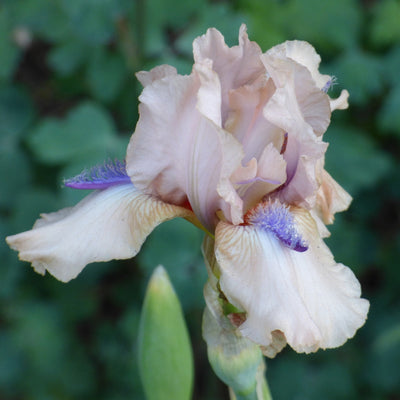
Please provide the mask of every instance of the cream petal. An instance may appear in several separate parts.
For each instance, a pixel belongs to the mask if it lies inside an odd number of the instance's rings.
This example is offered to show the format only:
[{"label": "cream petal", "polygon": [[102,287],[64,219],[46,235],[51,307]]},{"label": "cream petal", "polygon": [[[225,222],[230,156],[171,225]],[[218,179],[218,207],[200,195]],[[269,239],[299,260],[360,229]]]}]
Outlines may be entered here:
[{"label": "cream petal", "polygon": [[43,214],[31,230],[6,238],[7,242],[13,249],[18,251],[20,259],[31,263],[36,272],[43,274],[47,271],[61,281],[66,282],[76,277],[88,263],[100,261],[107,261],[113,259],[126,259],[136,255],[145,239],[152,230],[163,221],[176,217],[190,217],[192,213],[186,209],[166,204],[156,199],[140,193],[133,185],[120,185],[92,193],[74,207],[63,209],[57,212],[49,214]]},{"label": "cream petal", "polygon": [[286,247],[271,233],[252,226],[234,226],[221,221],[216,230],[216,256],[221,272],[220,283],[221,289],[232,304],[247,312],[247,319],[239,328],[243,335],[257,343],[268,348],[273,342],[273,332],[282,332],[288,344],[298,352],[312,352],[320,348],[331,348],[339,346],[354,335],[356,330],[364,324],[369,306],[368,302],[360,297],[360,285],[351,270],[344,265],[335,263],[332,255],[318,234],[316,227],[308,213],[306,217],[300,213],[294,216],[299,225],[304,227],[301,232],[309,243],[309,249],[304,252],[297,252]]},{"label": "cream petal", "polygon": [[287,180],[282,188],[279,189],[278,196],[281,202],[300,206],[311,209],[316,205],[316,194],[320,184],[319,177],[320,165],[327,148],[327,144],[321,141],[304,134],[304,132],[296,132],[292,135],[288,135],[286,150],[283,155],[287,165]]},{"label": "cream petal", "polygon": [[275,87],[271,79],[267,80],[263,74],[253,85],[246,85],[230,92],[229,99],[230,113],[224,127],[236,137],[242,144],[245,154],[243,162],[246,163],[253,157],[259,159],[263,151],[268,144],[273,143],[277,149],[281,149],[283,144],[285,131],[282,128],[275,125],[264,117],[263,110],[266,105],[275,91]]},{"label": "cream petal", "polygon": [[352,197],[336,182],[326,170],[322,170],[321,185],[317,193],[317,197],[316,208],[320,217],[321,217],[325,224],[330,224],[334,222],[334,213],[343,211],[347,209],[352,201]]},{"label": "cream petal", "polygon": [[307,42],[295,40],[293,41],[287,41],[284,43],[276,46],[269,50],[269,54],[275,54],[281,57],[287,57],[306,67],[309,71],[318,88],[323,89],[332,78],[328,75],[323,75],[319,73],[319,66],[321,59],[315,50],[314,47]]},{"label": "cream petal", "polygon": [[337,109],[341,109],[340,110],[348,108],[348,100],[349,94],[347,90],[342,90],[340,95],[338,98],[334,99],[330,99],[330,103],[331,111],[333,111]]},{"label": "cream petal", "polygon": [[222,124],[221,117],[221,90],[219,77],[212,69],[212,64],[211,60],[206,60],[202,63],[198,63],[194,65],[194,69],[198,74],[200,81],[200,86],[197,97],[198,99],[197,108],[201,113],[203,115],[211,120],[220,128]]},{"label": "cream petal", "polygon": [[329,96],[319,89],[315,84],[309,72],[306,68],[292,60],[288,59],[277,59],[271,56],[267,52],[261,58],[266,68],[277,88],[274,94],[264,110],[265,117],[272,123],[289,133],[296,129],[307,130],[308,126],[312,128],[315,135],[320,136],[325,132],[330,123],[331,109]]},{"label": "cream petal", "polygon": [[149,85],[155,81],[172,75],[172,76],[177,74],[177,69],[169,65],[161,65],[154,68],[149,71],[139,71],[136,75],[136,76],[139,81],[144,87],[148,85]]},{"label": "cream petal", "polygon": [[[127,172],[135,186],[141,191],[154,195],[171,204],[182,205],[188,200],[196,215],[207,229],[213,230],[216,211],[221,208],[221,199],[217,190],[224,189],[226,198],[233,193],[233,188],[229,187],[229,178],[239,165],[244,153],[239,142],[210,119],[205,117],[200,111],[206,112],[204,100],[198,103],[197,93],[201,87],[200,97],[212,96],[213,91],[212,82],[213,74],[208,81],[205,63],[200,78],[195,70],[191,76],[170,76],[145,87],[140,98],[141,102],[139,110],[140,116],[135,132],[132,136],[127,152]],[[206,81],[206,86],[200,85]]]},{"label": "cream petal", "polygon": [[209,29],[206,34],[199,37],[193,42],[193,51],[195,63],[202,62],[207,59],[212,60],[214,70],[218,75],[221,81],[222,105],[222,120],[225,121],[229,107],[228,93],[231,90],[252,82],[260,75],[266,72],[260,60],[261,50],[258,45],[254,42],[249,41],[246,31],[246,26],[242,25],[239,32],[239,45],[230,48],[225,43],[223,35],[217,30],[213,28]]},{"label": "cream petal", "polygon": [[286,162],[282,156],[271,142],[264,150],[257,164],[257,172],[253,179],[251,179],[249,183],[244,183],[238,186],[237,190],[243,201],[243,211],[245,212],[256,204],[265,196],[266,196],[280,186],[286,181]]}]

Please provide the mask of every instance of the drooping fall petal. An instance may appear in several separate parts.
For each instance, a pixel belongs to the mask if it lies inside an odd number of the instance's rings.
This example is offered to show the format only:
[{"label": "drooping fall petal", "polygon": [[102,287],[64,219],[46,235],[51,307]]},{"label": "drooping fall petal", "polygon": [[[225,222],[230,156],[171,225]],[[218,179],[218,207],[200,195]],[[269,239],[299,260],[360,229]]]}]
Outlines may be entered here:
[{"label": "drooping fall petal", "polygon": [[360,297],[360,285],[349,268],[335,262],[331,253],[318,234],[317,228],[310,215],[304,211],[298,215],[294,214],[302,235],[308,243],[308,250],[301,252],[290,249],[272,232],[257,226],[234,226],[221,221],[216,230],[216,257],[220,267],[221,274],[220,283],[221,289],[232,304],[247,312],[247,319],[239,328],[243,335],[264,346],[270,346],[273,342],[273,336],[281,332],[290,346],[298,352],[312,352],[320,348],[330,348],[339,346],[354,335],[356,331],[365,321],[369,306],[368,302]]},{"label": "drooping fall petal", "polygon": [[85,198],[73,208],[68,208],[49,214],[42,214],[41,219],[37,220],[32,230],[8,237],[7,242],[11,247],[19,252],[20,259],[31,262],[36,272],[44,274],[46,270],[61,281],[66,282],[76,277],[86,265],[92,262],[131,258],[136,255],[147,236],[157,225],[166,220],[176,217],[190,217],[192,213],[183,208],[166,204],[140,192],[132,184],[111,187],[105,190],[94,192]]}]

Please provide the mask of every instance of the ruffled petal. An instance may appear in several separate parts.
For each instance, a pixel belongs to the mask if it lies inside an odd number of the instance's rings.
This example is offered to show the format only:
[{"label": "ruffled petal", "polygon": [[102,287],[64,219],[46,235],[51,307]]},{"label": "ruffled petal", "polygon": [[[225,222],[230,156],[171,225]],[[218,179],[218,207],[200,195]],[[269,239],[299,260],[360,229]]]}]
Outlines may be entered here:
[{"label": "ruffled petal", "polygon": [[[253,176],[246,180],[235,180],[237,190],[243,201],[243,209],[245,213],[250,208],[251,208],[265,196],[272,192],[286,181],[286,162],[282,156],[272,143],[266,146],[257,164],[257,169]],[[235,173],[234,178],[238,179],[238,173]]]},{"label": "ruffled petal", "polygon": [[216,120],[217,116],[207,115],[206,97],[218,103],[219,87],[214,73],[208,69],[206,63],[201,66],[201,71],[194,70],[191,76],[173,76],[155,81],[150,85],[146,86],[140,98],[141,102],[139,110],[140,116],[135,132],[130,141],[127,152],[127,172],[135,186],[142,191],[156,196],[171,204],[182,205],[188,201],[196,215],[207,229],[213,230],[216,218],[215,213],[221,206],[221,199],[218,190],[224,190],[227,201],[231,201],[230,194],[234,195],[233,188],[229,188],[229,177],[237,168],[243,156],[243,152],[240,143],[232,136],[219,127]]},{"label": "ruffled petal", "polygon": [[242,144],[245,154],[243,163],[248,163],[252,157],[259,159],[266,146],[271,143],[279,150],[282,148],[285,132],[281,127],[275,125],[264,117],[263,110],[266,105],[275,91],[275,87],[272,81],[263,75],[254,84],[243,86],[238,89],[231,91],[229,95],[230,109],[229,116],[225,124],[225,129],[232,133]]},{"label": "ruffled petal", "polygon": [[339,346],[354,335],[356,330],[364,324],[370,303],[360,297],[360,285],[351,270],[344,265],[335,263],[332,254],[319,236],[314,222],[309,214],[303,211],[293,213],[299,228],[309,244],[309,249],[304,252],[297,252],[287,247],[271,232],[252,226],[233,226],[221,221],[216,230],[216,257],[221,270],[220,287],[230,302],[237,307],[247,312],[247,319],[239,328],[242,334],[257,343],[268,348],[273,342],[273,336],[282,333],[290,346],[298,352],[312,352],[320,348],[331,348]]},{"label": "ruffled petal", "polygon": [[261,57],[267,71],[277,88],[275,93],[272,97],[264,111],[264,114],[269,121],[290,133],[294,130],[307,130],[307,126],[311,127],[315,135],[320,136],[325,132],[330,123],[331,109],[328,95],[318,88],[313,80],[310,72],[307,68],[291,59],[279,57],[272,49],[266,53]]},{"label": "ruffled petal", "polygon": [[334,222],[334,213],[343,211],[347,209],[352,201],[352,197],[336,182],[326,170],[322,170],[321,185],[317,193],[317,198],[316,207],[318,214],[322,219],[325,224],[330,224]]},{"label": "ruffled petal", "polygon": [[94,192],[85,198],[73,208],[68,208],[49,214],[42,214],[41,219],[37,220],[32,230],[8,237],[7,242],[13,249],[18,251],[20,259],[31,263],[36,272],[43,274],[47,271],[61,281],[66,282],[76,277],[88,263],[129,258],[137,254],[142,244],[150,232],[159,224],[164,221],[178,216],[191,218],[191,212],[183,208],[170,205],[143,194],[130,184],[111,187],[105,190]]},{"label": "ruffled petal", "polygon": [[223,35],[217,30],[213,28],[209,29],[206,34],[196,39],[193,44],[193,51],[195,63],[200,63],[207,59],[212,60],[213,65],[213,69],[218,75],[221,81],[222,105],[222,120],[225,121],[229,107],[228,93],[231,90],[252,82],[265,72],[265,70],[260,60],[261,50],[257,43],[249,41],[246,30],[246,26],[242,25],[239,32],[239,45],[230,48],[225,43]]},{"label": "ruffled petal", "polygon": [[177,75],[177,69],[169,65],[161,65],[154,68],[149,71],[139,71],[136,75],[136,76],[139,81],[144,87],[151,84],[152,83],[157,80],[165,78],[165,77]]},{"label": "ruffled petal", "polygon": [[315,50],[314,47],[307,42],[295,40],[293,41],[287,41],[272,48],[269,52],[270,54],[274,54],[280,57],[287,57],[306,67],[309,71],[315,83],[319,89],[323,89],[332,79],[329,75],[323,75],[319,73],[319,66],[321,59]]},{"label": "ruffled petal", "polygon": [[331,111],[333,111],[337,109],[341,109],[340,110],[348,108],[348,100],[349,94],[347,90],[342,90],[340,95],[338,98],[334,99],[330,99],[330,103]]}]

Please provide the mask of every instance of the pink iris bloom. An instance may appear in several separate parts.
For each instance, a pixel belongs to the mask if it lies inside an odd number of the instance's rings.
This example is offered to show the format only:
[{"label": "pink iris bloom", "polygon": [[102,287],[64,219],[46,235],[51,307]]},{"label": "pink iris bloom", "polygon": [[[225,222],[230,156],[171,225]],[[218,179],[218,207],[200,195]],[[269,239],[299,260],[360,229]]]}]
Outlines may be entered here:
[{"label": "pink iris bloom", "polygon": [[288,41],[263,53],[255,42],[249,41],[245,26],[241,26],[238,46],[228,47],[219,31],[211,29],[193,42],[194,64],[190,75],[179,75],[174,67],[163,65],[137,75],[144,88],[140,98],[140,117],[127,149],[126,163],[114,163],[90,170],[66,182],[68,187],[97,189],[74,207],[42,215],[31,230],[7,238],[8,244],[39,273],[47,271],[64,282],[76,277],[88,263],[134,257],[152,230],[161,222],[182,216],[207,232],[204,249],[210,276],[205,292],[208,306],[217,318],[219,310],[211,300],[216,293],[240,312],[230,314],[232,323],[242,335],[261,345],[266,355],[273,356],[287,343],[298,352],[310,352],[342,345],[366,320],[369,303],[361,297],[360,284],[349,268],[336,262],[322,238],[330,235],[325,225],[333,222],[333,213],[347,209],[352,199],[324,169],[324,157],[327,146],[322,137],[329,124],[332,110],[347,108],[347,90],[334,100],[327,93],[332,77],[318,73],[320,57],[309,43],[298,41]]}]

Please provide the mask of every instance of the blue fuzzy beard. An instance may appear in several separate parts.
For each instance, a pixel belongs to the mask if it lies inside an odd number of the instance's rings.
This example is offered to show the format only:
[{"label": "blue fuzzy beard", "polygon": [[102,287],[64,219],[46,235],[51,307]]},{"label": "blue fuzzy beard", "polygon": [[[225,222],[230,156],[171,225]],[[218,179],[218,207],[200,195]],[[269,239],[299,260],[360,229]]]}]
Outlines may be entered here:
[{"label": "blue fuzzy beard", "polygon": [[298,231],[293,217],[288,207],[276,201],[271,203],[267,202],[261,203],[248,213],[246,217],[246,222],[266,232],[270,232],[286,246],[293,250],[300,252],[307,251],[308,247]]},{"label": "blue fuzzy beard", "polygon": [[89,169],[85,169],[82,173],[74,177],[64,181],[65,186],[77,189],[105,189],[111,186],[132,183],[126,172],[126,165],[125,161],[113,160],[115,161],[108,161],[101,165],[95,166]]}]

